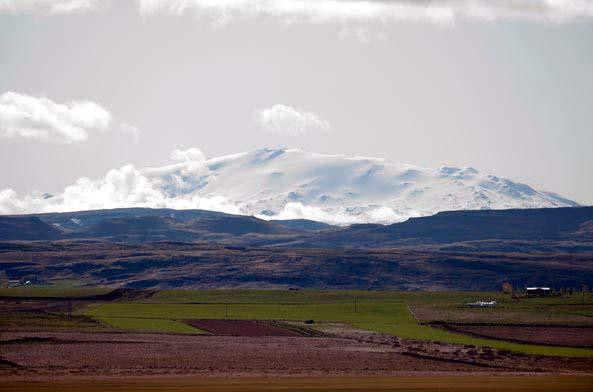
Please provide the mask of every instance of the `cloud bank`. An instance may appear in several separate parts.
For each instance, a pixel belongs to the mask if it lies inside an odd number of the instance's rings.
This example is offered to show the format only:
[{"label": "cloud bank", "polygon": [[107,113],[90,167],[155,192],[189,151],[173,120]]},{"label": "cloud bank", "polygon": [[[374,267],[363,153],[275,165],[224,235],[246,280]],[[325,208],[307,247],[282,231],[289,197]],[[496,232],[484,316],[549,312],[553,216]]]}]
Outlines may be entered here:
[{"label": "cloud bank", "polygon": [[[36,192],[21,197],[12,189],[0,190],[0,214],[13,214],[74,211],[134,207],[189,209],[201,209],[243,215],[250,214],[235,203],[221,196],[199,196],[195,192],[200,186],[199,179],[208,177],[211,173],[205,155],[198,148],[190,148],[186,150],[174,150],[170,156],[172,162],[169,166],[139,169],[130,164],[108,171],[104,177],[94,180],[87,177],[82,177],[66,188],[58,195]],[[361,222],[362,216],[334,211],[330,212],[316,206],[304,205],[299,202],[289,202],[276,215],[257,215],[257,217],[268,220],[285,219],[309,219],[339,225],[347,225]],[[390,207],[368,206],[363,213],[376,223],[391,223],[404,220],[408,217],[396,214]]]},{"label": "cloud bank", "polygon": [[113,117],[110,112],[99,104],[89,101],[77,101],[61,104],[44,97],[38,97],[10,92],[0,95],[0,138],[16,138],[67,144],[86,141],[92,131],[106,131],[113,127],[118,128],[123,131],[132,133],[137,138],[139,129],[127,124],[115,125]]},{"label": "cloud bank", "polygon": [[271,107],[260,110],[256,115],[256,121],[262,129],[273,133],[294,136],[310,132],[327,132],[332,130],[331,124],[314,113],[284,105],[278,104]]},{"label": "cloud bank", "polygon": [[176,150],[170,155],[174,163],[164,167],[139,169],[130,164],[108,171],[104,177],[94,180],[87,177],[80,178],[73,184],[65,188],[63,192],[55,196],[37,192],[21,197],[12,189],[0,190],[0,214],[55,212],[127,207],[140,207],[211,210],[237,214],[241,213],[239,208],[221,196],[203,197],[190,193],[196,186],[195,179],[208,173],[203,153],[195,147],[187,150]]},{"label": "cloud bank", "polygon": [[[288,24],[297,23],[352,22],[361,23],[385,23],[401,21],[420,21],[450,24],[460,19],[479,20],[526,20],[550,22],[568,22],[593,18],[593,2],[589,0],[342,0],[128,0],[136,3],[142,16],[146,17],[157,14],[179,15],[190,14],[210,19],[217,24],[223,24],[235,19],[259,17],[272,17]],[[0,13],[69,14],[100,10],[108,7],[111,0],[0,0]]]},{"label": "cloud bank", "polygon": [[24,13],[47,14],[53,15],[58,14],[66,14],[93,11],[101,9],[108,5],[109,0],[0,0],[0,13],[10,13],[19,14]]},{"label": "cloud bank", "polygon": [[544,21],[564,22],[593,17],[593,2],[588,0],[413,0],[136,0],[144,17],[159,13],[178,15],[191,13],[213,19],[217,23],[225,23],[236,18],[257,17],[275,17],[287,23],[365,22],[424,21],[438,23],[452,23],[458,19],[497,20],[514,19]]},{"label": "cloud bank", "polygon": [[342,226],[369,221],[373,223],[386,224],[405,221],[409,216],[397,214],[393,209],[383,206],[371,206],[364,208],[364,214],[352,214],[336,211],[328,211],[316,206],[306,205],[299,202],[290,202],[285,205],[280,212],[272,216],[266,215],[256,215],[258,218],[266,220],[283,220],[304,219],[324,222],[329,224]]}]

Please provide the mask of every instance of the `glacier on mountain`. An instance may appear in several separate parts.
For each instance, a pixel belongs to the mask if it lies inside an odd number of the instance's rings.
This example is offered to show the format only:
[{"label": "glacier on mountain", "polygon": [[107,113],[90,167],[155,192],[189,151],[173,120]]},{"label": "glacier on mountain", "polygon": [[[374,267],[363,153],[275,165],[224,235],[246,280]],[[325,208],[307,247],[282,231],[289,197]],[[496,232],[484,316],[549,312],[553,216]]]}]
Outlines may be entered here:
[{"label": "glacier on mountain", "polygon": [[446,210],[529,208],[575,206],[579,204],[552,193],[536,190],[530,186],[492,175],[483,174],[472,168],[441,167],[429,168],[391,162],[378,158],[320,154],[297,149],[264,149],[207,159],[199,149],[192,148],[187,150],[176,150],[171,155],[172,163],[162,167],[150,167],[139,169],[131,165],[111,170],[102,179],[81,178],[58,194],[51,197],[42,193],[32,193],[21,198],[11,189],[0,190],[0,213],[34,213],[126,207],[142,207],[213,210],[236,214],[254,215],[264,219],[291,219],[302,218],[342,225],[357,223],[391,223],[403,221],[410,217],[429,215]]}]

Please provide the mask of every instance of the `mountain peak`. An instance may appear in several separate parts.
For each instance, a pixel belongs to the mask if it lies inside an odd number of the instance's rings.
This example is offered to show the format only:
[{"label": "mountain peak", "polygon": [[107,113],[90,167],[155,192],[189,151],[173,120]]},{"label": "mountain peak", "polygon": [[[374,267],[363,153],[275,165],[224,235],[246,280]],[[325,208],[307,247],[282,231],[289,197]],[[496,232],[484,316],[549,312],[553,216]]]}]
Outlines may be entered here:
[{"label": "mountain peak", "polygon": [[97,180],[83,178],[52,198],[30,195],[20,199],[11,191],[0,191],[0,211],[11,213],[26,212],[30,213],[125,207],[164,207],[180,209],[205,209],[237,214],[253,215],[266,219],[308,219],[334,224],[371,223],[394,223],[413,217],[431,215],[440,211],[577,206],[577,203],[552,193],[537,190],[530,186],[492,175],[484,174],[471,167],[449,167],[431,168],[393,162],[380,158],[317,153],[298,148],[263,148],[263,149],[206,159],[198,149],[177,150],[171,155],[175,163],[166,166],[138,169],[131,165],[109,171],[104,178]]},{"label": "mountain peak", "polygon": [[316,153],[299,148],[280,147],[276,148],[265,148],[225,157],[225,165],[209,165],[211,179],[215,179],[204,186],[201,194],[207,196],[217,195],[232,201],[239,206],[242,212],[259,216],[265,219],[311,219],[336,224],[367,223],[391,223],[405,220],[409,217],[428,215],[447,210],[557,207],[578,205],[576,203],[554,194],[538,191],[527,185],[481,173],[473,167],[456,167],[444,166],[436,169],[407,164],[391,162],[383,158]]}]

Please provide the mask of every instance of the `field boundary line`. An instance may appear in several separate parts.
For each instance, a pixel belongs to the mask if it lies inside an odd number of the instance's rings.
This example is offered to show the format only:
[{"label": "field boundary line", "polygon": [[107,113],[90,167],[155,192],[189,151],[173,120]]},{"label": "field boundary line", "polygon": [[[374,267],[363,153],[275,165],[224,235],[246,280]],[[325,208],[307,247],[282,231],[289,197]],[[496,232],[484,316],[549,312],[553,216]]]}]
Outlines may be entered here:
[{"label": "field boundary line", "polygon": [[409,304],[406,304],[406,307],[409,313],[410,313],[417,324],[421,324],[420,323],[418,319],[410,307]]}]

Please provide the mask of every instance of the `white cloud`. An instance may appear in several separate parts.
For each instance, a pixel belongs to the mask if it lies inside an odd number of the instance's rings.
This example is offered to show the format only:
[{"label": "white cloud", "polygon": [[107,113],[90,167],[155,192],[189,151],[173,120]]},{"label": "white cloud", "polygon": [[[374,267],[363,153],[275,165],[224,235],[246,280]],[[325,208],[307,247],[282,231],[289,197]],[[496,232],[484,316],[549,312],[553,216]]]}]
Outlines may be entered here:
[{"label": "white cloud", "polygon": [[93,11],[101,9],[107,6],[110,0],[0,0],[0,13],[29,13],[52,14],[66,14]]},{"label": "white cloud", "polygon": [[[69,143],[83,142],[89,138],[89,132],[96,131],[105,131],[113,127],[114,120],[110,112],[99,104],[88,101],[77,101],[61,104],[44,97],[37,97],[10,92],[0,95],[0,137],[28,139],[46,142]],[[136,138],[138,135],[138,129],[128,124],[120,124],[118,129],[132,133]]]},{"label": "white cloud", "polygon": [[279,104],[260,110],[256,115],[256,121],[261,128],[267,131],[275,133],[296,136],[307,132],[318,131],[327,132],[332,130],[330,123],[322,119],[314,113]]},{"label": "white cloud", "polygon": [[202,197],[190,192],[199,180],[194,171],[199,169],[204,170],[203,154],[197,149],[193,148],[185,151],[177,150],[171,155],[178,163],[157,170],[151,169],[138,169],[132,165],[126,165],[118,169],[109,170],[103,178],[95,180],[85,177],[79,179],[73,184],[65,188],[62,193],[50,197],[46,194],[34,193],[20,198],[13,189],[0,190],[0,214],[55,212],[111,208],[132,207],[170,208],[181,209],[204,209],[237,214],[241,214],[241,209],[221,196]]},{"label": "white cloud", "polygon": [[368,220],[375,223],[388,224],[395,222],[399,222],[403,221],[407,219],[407,217],[397,213],[391,208],[383,206],[373,208],[368,211]]},{"label": "white cloud", "polygon": [[206,159],[204,153],[197,148],[193,147],[186,150],[181,150],[177,149],[173,151],[170,155],[171,159],[177,162],[197,162],[201,164],[205,163]]},{"label": "white cloud", "polygon": [[372,31],[366,26],[355,26],[353,27],[345,27],[340,30],[338,36],[341,38],[353,39],[358,42],[364,44],[370,44],[374,42],[383,41],[387,41],[387,35],[383,33],[377,33]]},{"label": "white cloud", "polygon": [[373,206],[361,207],[356,211],[349,211],[330,208],[323,208],[309,205],[305,205],[299,202],[291,202],[286,204],[277,214],[271,216],[267,215],[259,215],[256,217],[267,220],[280,220],[303,219],[318,221],[341,226],[364,222],[370,222],[384,224],[388,224],[405,221],[408,217],[397,213],[391,208],[384,206]]},{"label": "white cloud", "polygon": [[119,129],[124,132],[129,133],[131,134],[135,141],[138,141],[140,137],[140,129],[137,127],[126,123],[122,123],[119,125]]},{"label": "white cloud", "polygon": [[[397,21],[423,21],[435,23],[452,23],[458,19],[503,20],[511,19],[562,22],[568,22],[593,17],[593,1],[589,0],[132,0],[137,3],[141,15],[148,16],[159,13],[174,15],[192,14],[210,19],[217,24],[225,23],[238,18],[261,17],[271,17],[279,19],[285,23],[320,23],[331,22],[386,23]],[[68,14],[94,11],[107,8],[111,0],[0,0],[0,13]]]},{"label": "white cloud", "polygon": [[278,214],[271,216],[262,215],[257,217],[262,219],[271,220],[280,220],[303,219],[318,221],[336,225],[347,225],[359,222],[358,218],[356,216],[340,213],[327,211],[319,207],[304,205],[299,202],[291,202],[284,205],[283,209]]},{"label": "white cloud", "polygon": [[515,19],[546,21],[570,21],[593,17],[593,1],[588,0],[413,0],[136,0],[144,17],[157,13],[165,13],[173,15],[180,15],[190,13],[212,19],[217,23],[225,23],[233,19],[249,17],[273,17],[289,23],[355,22],[359,23],[374,22],[386,23],[396,21],[424,21],[438,23],[452,23],[458,19],[496,20]]}]

